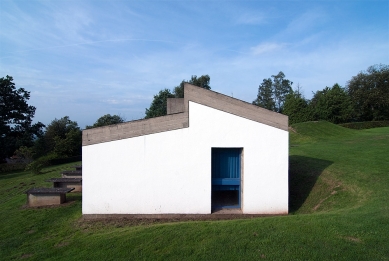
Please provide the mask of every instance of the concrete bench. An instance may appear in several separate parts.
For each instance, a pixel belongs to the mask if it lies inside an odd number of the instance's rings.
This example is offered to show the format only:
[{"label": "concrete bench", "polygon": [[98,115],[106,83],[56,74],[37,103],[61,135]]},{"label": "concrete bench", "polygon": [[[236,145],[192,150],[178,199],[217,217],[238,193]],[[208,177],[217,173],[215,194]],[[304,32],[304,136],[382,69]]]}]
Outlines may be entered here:
[{"label": "concrete bench", "polygon": [[26,190],[27,198],[27,202],[29,206],[38,206],[57,205],[66,202],[66,193],[70,192],[71,191],[75,189],[73,188],[33,188],[27,191]]},{"label": "concrete bench", "polygon": [[52,178],[48,180],[45,181],[50,182],[52,182],[54,188],[73,188],[75,189],[71,192],[81,192],[82,190],[82,178]]},{"label": "concrete bench", "polygon": [[77,170],[75,171],[63,171],[62,174],[62,178],[82,178],[82,171],[77,171]]}]

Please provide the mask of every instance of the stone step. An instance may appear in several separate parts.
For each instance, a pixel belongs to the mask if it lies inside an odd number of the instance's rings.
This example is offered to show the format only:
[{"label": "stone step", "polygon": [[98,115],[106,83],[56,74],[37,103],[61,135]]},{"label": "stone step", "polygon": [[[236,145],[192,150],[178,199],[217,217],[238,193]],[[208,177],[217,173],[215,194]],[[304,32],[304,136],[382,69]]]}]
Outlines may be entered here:
[{"label": "stone step", "polygon": [[48,182],[52,182],[54,188],[73,188],[75,189],[71,192],[82,192],[82,178],[52,178],[48,180],[45,181]]},{"label": "stone step", "polygon": [[62,178],[82,178],[82,171],[74,170],[76,171],[63,171],[62,174]]},{"label": "stone step", "polygon": [[63,203],[66,202],[66,193],[68,193],[75,189],[73,188],[31,188],[25,192],[27,195],[27,202],[29,206],[39,206],[58,205]]}]

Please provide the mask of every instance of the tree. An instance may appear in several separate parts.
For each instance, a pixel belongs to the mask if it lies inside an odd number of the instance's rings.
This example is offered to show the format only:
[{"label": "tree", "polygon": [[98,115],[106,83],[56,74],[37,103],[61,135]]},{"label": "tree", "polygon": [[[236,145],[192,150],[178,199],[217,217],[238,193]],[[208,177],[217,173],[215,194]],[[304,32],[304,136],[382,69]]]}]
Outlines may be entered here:
[{"label": "tree", "polygon": [[[167,98],[184,98],[184,85],[187,81],[183,80],[178,87],[177,85],[172,92],[168,89],[161,90],[158,94],[154,96],[153,100],[150,106],[150,108],[146,109],[146,114],[145,118],[151,118],[156,117],[163,116],[167,114]],[[192,84],[196,86],[210,90],[211,89],[210,84],[210,75],[203,75],[197,79],[197,75],[192,75],[191,79],[188,83]]]},{"label": "tree", "polygon": [[347,92],[350,97],[353,104],[353,108],[356,114],[354,120],[361,121],[384,120],[389,120],[389,66],[381,64],[379,65],[374,65],[369,67],[366,72],[361,72],[357,75],[352,77],[352,78],[347,84]]},{"label": "tree", "polygon": [[81,155],[82,141],[82,134],[80,129],[71,129],[65,134],[65,138],[60,138],[59,136],[55,136],[54,139],[55,144],[54,149],[54,153],[59,156],[62,157],[68,157]]},{"label": "tree", "polygon": [[273,97],[273,90],[272,81],[269,77],[268,79],[263,79],[263,81],[260,86],[259,84],[257,99],[253,101],[253,104],[264,108],[270,110],[275,111],[275,103]]},{"label": "tree", "polygon": [[16,89],[15,85],[12,77],[7,75],[6,77],[0,78],[0,160],[10,156],[21,146],[32,146],[34,139],[42,134],[42,129],[45,125],[40,122],[32,124],[32,119],[34,116],[36,108],[27,104],[27,102],[30,98],[30,93],[23,88]]},{"label": "tree", "polygon": [[183,98],[184,96],[184,84],[187,82],[193,85],[204,88],[208,90],[212,89],[211,88],[209,84],[210,84],[210,76],[208,75],[203,75],[198,78],[197,77],[196,75],[192,75],[190,80],[188,81],[183,80],[180,84],[180,85],[175,87],[173,93],[174,94],[176,98]]},{"label": "tree", "polygon": [[117,115],[113,115],[107,114],[98,119],[92,126],[86,126],[86,129],[94,128],[104,126],[117,124],[125,122],[125,119]]},{"label": "tree", "polygon": [[35,153],[37,158],[46,155],[50,153],[55,153],[61,157],[67,157],[76,156],[81,154],[82,140],[82,133],[76,121],[71,121],[68,116],[66,116],[60,119],[55,119],[47,126],[45,134],[41,138],[36,141],[34,148]]},{"label": "tree", "polygon": [[345,89],[338,84],[334,84],[333,88],[326,87],[321,91],[317,91],[314,95],[311,101],[311,107],[313,111],[313,116],[315,120],[324,120],[329,121],[336,124],[341,123],[348,122],[352,117],[353,110],[352,107],[352,102]]},{"label": "tree", "polygon": [[309,105],[309,101],[305,99],[299,91],[299,89],[295,90],[297,91],[291,91],[286,97],[283,110],[283,114],[288,115],[289,117],[289,124],[299,123],[300,122],[304,122],[312,120],[312,113]]},{"label": "tree", "polygon": [[176,96],[175,95],[171,93],[169,89],[165,89],[160,91],[157,95],[155,95],[149,109],[146,109],[146,114],[145,119],[150,118],[162,116],[167,114],[167,98],[173,98]]},{"label": "tree", "polygon": [[285,74],[281,71],[276,75],[271,75],[272,78],[264,79],[261,85],[259,85],[257,97],[252,103],[256,105],[277,112],[282,112],[284,104],[286,97],[292,90],[291,85],[294,83],[284,78]]},{"label": "tree", "polygon": [[287,95],[292,91],[291,85],[294,83],[290,81],[286,79],[285,78],[285,74],[281,71],[276,75],[272,75],[273,81],[274,99],[276,106],[275,111],[278,112],[282,112],[284,103]]}]

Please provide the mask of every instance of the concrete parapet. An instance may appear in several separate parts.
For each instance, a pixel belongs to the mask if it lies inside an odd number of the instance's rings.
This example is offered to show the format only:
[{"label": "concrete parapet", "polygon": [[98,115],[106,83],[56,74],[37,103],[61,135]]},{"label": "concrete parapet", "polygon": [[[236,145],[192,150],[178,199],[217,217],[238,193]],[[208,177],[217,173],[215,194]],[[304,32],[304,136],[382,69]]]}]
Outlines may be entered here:
[{"label": "concrete parapet", "polygon": [[167,101],[167,113],[168,115],[172,114],[181,113],[185,111],[184,100],[184,98],[168,98]]},{"label": "concrete parapet", "polygon": [[261,123],[283,130],[288,131],[288,116],[268,110],[234,98],[212,91],[189,84],[185,82],[184,89],[184,98],[169,98],[167,108],[168,115],[154,118],[139,120],[101,127],[83,130],[82,135],[82,145],[84,146],[124,139],[151,134],[185,128],[189,127],[189,101],[190,101],[251,120]]},{"label": "concrete parapet", "polygon": [[288,116],[268,110],[246,102],[212,91],[189,84],[185,82],[184,89],[184,99],[185,111],[188,112],[189,108],[189,101],[190,101],[216,109],[242,117],[251,120],[265,124],[283,130],[288,131]]},{"label": "concrete parapet", "polygon": [[188,113],[179,113],[175,114],[169,115],[154,118],[139,120],[113,125],[90,129],[83,130],[83,146],[118,140],[140,136],[156,133],[173,130],[185,128],[189,127],[189,120]]}]

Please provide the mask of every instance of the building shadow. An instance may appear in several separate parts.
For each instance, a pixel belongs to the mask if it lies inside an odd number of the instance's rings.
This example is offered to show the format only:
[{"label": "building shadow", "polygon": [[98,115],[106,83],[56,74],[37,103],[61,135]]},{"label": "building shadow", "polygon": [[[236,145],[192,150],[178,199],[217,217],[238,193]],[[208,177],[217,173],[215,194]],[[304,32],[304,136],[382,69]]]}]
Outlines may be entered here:
[{"label": "building shadow", "polygon": [[291,155],[289,158],[289,212],[292,213],[298,210],[303,204],[309,195],[318,178],[326,168],[334,162],[330,161],[308,157],[295,155]]}]

